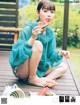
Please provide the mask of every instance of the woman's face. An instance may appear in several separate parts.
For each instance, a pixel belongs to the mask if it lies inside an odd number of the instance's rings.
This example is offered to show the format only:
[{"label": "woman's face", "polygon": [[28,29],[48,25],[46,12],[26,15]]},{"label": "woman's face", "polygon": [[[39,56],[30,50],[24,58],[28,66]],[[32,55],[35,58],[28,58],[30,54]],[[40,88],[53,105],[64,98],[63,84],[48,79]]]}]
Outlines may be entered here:
[{"label": "woman's face", "polygon": [[47,21],[49,25],[51,23],[54,17],[54,15],[55,11],[53,10],[49,10],[45,8],[44,9],[40,9],[40,12],[38,12],[38,15],[40,19],[40,21]]}]

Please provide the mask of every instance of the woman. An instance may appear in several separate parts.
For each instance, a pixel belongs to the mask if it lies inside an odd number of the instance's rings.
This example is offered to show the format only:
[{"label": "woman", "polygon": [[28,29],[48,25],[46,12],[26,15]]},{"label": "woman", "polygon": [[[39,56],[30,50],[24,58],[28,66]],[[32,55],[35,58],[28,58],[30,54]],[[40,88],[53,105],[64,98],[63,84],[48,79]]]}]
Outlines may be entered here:
[{"label": "woman", "polygon": [[[64,50],[59,51],[55,50],[56,44],[55,36],[53,31],[48,25],[51,23],[54,18],[55,12],[55,6],[52,1],[47,1],[45,0],[40,2],[37,7],[37,11],[38,21],[29,23],[27,25],[20,34],[18,41],[14,44],[12,50],[10,54],[9,61],[13,70],[14,74],[20,79],[27,81],[27,78],[29,83],[35,85],[45,87],[43,86],[52,87],[56,85],[58,84],[56,83],[54,79],[59,77],[63,75],[67,69],[67,65],[62,62],[63,55],[64,56],[68,58],[69,58],[70,54],[68,51],[62,51]],[[47,26],[43,27],[39,24],[44,24],[46,21],[47,25]]]}]

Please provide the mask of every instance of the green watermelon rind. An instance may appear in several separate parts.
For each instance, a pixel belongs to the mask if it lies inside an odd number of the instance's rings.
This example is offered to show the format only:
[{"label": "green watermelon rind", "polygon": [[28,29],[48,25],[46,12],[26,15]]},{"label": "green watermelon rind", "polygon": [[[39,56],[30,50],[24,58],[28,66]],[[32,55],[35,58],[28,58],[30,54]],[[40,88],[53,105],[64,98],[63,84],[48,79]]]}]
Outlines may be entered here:
[{"label": "green watermelon rind", "polygon": [[47,23],[44,27],[43,25],[42,28],[44,28],[48,26]]},{"label": "green watermelon rind", "polygon": [[[41,28],[44,28],[48,26],[47,22],[43,22],[43,25],[41,26]],[[46,23],[45,25],[44,23]],[[42,23],[41,23],[42,24]]]}]

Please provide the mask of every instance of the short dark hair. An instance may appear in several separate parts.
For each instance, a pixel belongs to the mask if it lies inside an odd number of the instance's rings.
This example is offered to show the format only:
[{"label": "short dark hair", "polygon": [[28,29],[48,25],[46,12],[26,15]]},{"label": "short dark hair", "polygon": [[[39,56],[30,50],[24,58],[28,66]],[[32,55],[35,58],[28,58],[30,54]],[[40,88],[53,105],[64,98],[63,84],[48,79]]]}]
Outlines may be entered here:
[{"label": "short dark hair", "polygon": [[54,10],[55,12],[55,7],[54,3],[50,1],[43,0],[41,1],[40,1],[37,7],[37,11],[40,12],[41,7],[43,9]]}]

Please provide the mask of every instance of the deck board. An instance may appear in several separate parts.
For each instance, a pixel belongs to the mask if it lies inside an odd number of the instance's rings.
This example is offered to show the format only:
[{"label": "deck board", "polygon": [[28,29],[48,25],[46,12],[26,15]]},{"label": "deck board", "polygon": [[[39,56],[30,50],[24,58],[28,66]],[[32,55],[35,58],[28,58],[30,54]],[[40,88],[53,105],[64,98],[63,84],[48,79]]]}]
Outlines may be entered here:
[{"label": "deck board", "polygon": [[[0,95],[2,95],[2,93],[6,85],[11,85],[16,84],[25,92],[26,96],[28,91],[36,92],[40,90],[41,88],[42,87],[34,86],[30,86],[30,85],[19,82],[15,76],[14,75],[11,68],[8,60],[9,56],[9,54],[10,52],[1,51],[0,54]],[[58,95],[80,95],[80,90],[79,85],[74,74],[73,73],[69,63],[70,63],[68,60],[64,59],[64,62],[68,65],[68,69],[66,73],[61,77],[56,80],[58,82],[58,86],[56,86],[52,88],[49,89],[54,92]]]}]

